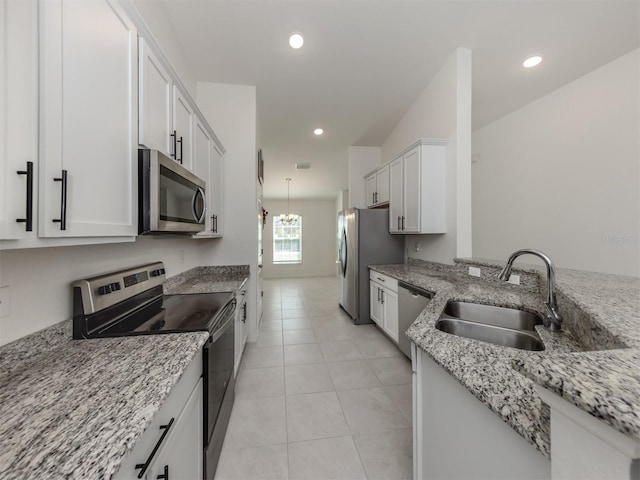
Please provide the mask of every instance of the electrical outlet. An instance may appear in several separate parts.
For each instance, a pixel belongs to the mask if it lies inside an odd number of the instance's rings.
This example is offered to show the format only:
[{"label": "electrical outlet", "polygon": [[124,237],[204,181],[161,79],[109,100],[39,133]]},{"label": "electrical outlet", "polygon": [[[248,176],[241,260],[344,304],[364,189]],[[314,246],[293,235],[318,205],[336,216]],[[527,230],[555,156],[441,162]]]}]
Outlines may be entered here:
[{"label": "electrical outlet", "polygon": [[0,318],[4,318],[10,316],[10,305],[11,307],[10,298],[10,286],[0,287]]},{"label": "electrical outlet", "polygon": [[414,252],[419,252],[420,250],[420,243],[419,241],[415,241],[414,243],[414,247],[413,248]]},{"label": "electrical outlet", "polygon": [[510,278],[507,280],[507,284],[508,283],[516,285],[520,285],[520,277],[519,275],[511,274]]},{"label": "electrical outlet", "polygon": [[476,267],[469,267],[469,274],[470,276],[479,277],[481,276],[481,269]]}]

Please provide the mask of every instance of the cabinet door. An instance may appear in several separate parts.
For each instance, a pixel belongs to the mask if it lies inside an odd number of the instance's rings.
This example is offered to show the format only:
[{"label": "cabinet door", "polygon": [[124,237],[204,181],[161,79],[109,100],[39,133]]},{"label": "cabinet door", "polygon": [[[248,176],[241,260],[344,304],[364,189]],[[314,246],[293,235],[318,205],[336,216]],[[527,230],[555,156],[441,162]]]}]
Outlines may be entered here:
[{"label": "cabinet door", "polygon": [[404,206],[403,233],[416,233],[420,232],[420,207],[421,190],[420,161],[419,146],[407,152],[404,156],[404,170],[403,175],[404,179],[403,186],[403,204]]},{"label": "cabinet door", "polygon": [[224,152],[214,140],[212,143],[212,156],[211,170],[208,185],[210,202],[209,205],[209,216],[213,223],[212,234],[222,237],[224,229],[224,213],[223,196],[224,186],[223,182],[224,158]]},{"label": "cabinet door", "polygon": [[392,161],[390,165],[389,184],[389,231],[392,233],[397,233],[401,232],[401,217],[403,214],[403,157],[398,157]]},{"label": "cabinet door", "polygon": [[[34,205],[37,183],[38,126],[37,7],[35,0],[3,0],[0,4],[0,153],[0,236],[0,240],[7,239],[13,240],[34,237],[37,230],[35,219],[37,209]],[[32,221],[28,232],[27,217]],[[27,186],[30,181],[33,188],[29,190]],[[26,162],[31,162],[30,168]],[[31,209],[27,210],[30,202]],[[30,169],[30,174],[25,173]]]},{"label": "cabinet door", "polygon": [[191,394],[165,441],[152,465],[149,470],[148,478],[153,479],[159,478],[172,479],[202,479],[203,471],[203,383],[201,378]]},{"label": "cabinet door", "polygon": [[382,294],[384,322],[384,329],[391,338],[398,342],[399,329],[398,320],[398,297],[396,293],[389,290],[385,289]]},{"label": "cabinet door", "polygon": [[193,150],[194,172],[198,177],[206,181],[207,207],[207,215],[205,223],[207,234],[212,233],[213,229],[213,221],[211,213],[211,196],[212,196],[210,180],[213,158],[213,143],[210,135],[203,123],[196,117],[195,122]]},{"label": "cabinet door", "polygon": [[172,135],[172,78],[143,38],[139,38],[139,126],[138,143],[145,148],[158,150],[173,158],[174,154],[174,139]]},{"label": "cabinet door", "polygon": [[39,235],[47,237],[97,237],[136,235],[133,195],[134,169],[137,162],[137,54],[136,29],[116,0],[97,0],[89,2],[62,0],[41,0],[40,5],[40,122]]},{"label": "cabinet door", "polygon": [[193,108],[179,89],[174,84],[173,89],[173,130],[176,136],[176,146],[175,159],[186,168],[193,171],[193,158],[192,156],[194,132],[194,122],[195,116]]},{"label": "cabinet door", "polygon": [[370,318],[377,324],[383,328],[383,315],[382,304],[380,300],[382,293],[382,287],[378,284],[376,282],[370,281]]},{"label": "cabinet door", "polygon": [[366,206],[371,207],[376,204],[376,175],[375,173],[365,178],[365,184]]},{"label": "cabinet door", "polygon": [[376,176],[377,200],[377,204],[389,202],[389,173],[390,175],[389,165],[386,166],[377,171]]}]

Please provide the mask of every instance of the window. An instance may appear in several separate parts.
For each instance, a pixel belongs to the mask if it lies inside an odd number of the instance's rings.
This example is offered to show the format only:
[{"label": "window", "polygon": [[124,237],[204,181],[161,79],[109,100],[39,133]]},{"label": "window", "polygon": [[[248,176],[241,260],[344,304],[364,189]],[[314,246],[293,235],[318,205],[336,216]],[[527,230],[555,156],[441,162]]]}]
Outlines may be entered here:
[{"label": "window", "polygon": [[273,217],[273,264],[298,264],[302,263],[302,217],[298,215],[298,221],[294,224],[288,224],[280,222],[280,217],[277,215]]}]

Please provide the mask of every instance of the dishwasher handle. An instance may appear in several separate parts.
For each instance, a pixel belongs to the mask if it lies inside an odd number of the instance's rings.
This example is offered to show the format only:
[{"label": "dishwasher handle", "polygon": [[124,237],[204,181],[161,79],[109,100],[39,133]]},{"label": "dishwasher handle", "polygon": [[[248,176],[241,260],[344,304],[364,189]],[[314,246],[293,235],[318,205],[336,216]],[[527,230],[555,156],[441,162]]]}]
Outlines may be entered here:
[{"label": "dishwasher handle", "polygon": [[399,280],[398,286],[403,288],[409,291],[413,296],[417,295],[425,297],[431,299],[434,297],[435,293],[406,283]]}]

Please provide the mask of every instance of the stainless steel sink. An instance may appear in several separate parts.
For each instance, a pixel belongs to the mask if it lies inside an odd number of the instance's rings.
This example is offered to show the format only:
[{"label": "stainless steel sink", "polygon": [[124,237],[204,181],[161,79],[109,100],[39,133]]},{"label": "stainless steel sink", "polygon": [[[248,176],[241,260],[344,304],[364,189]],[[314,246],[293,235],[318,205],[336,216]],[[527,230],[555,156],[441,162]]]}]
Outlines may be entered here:
[{"label": "stainless steel sink", "polygon": [[539,351],[544,350],[544,345],[540,338],[535,330],[535,326],[542,324],[542,319],[536,314],[516,309],[456,301],[452,301],[447,304],[436,325],[439,330],[448,333],[489,343],[515,348],[533,351]]},{"label": "stainless steel sink", "polygon": [[489,343],[526,350],[535,351],[539,351],[544,350],[544,344],[535,332],[518,330],[468,321],[459,319],[449,318],[441,318],[436,324],[436,328],[444,332]]},{"label": "stainless steel sink", "polygon": [[535,331],[535,325],[542,325],[542,319],[536,314],[520,310],[509,308],[478,304],[465,302],[453,301],[447,304],[444,310],[445,315],[459,319],[490,325],[518,330]]}]

